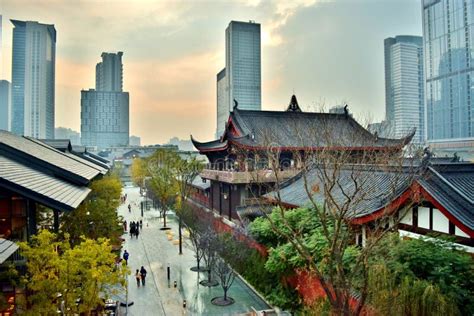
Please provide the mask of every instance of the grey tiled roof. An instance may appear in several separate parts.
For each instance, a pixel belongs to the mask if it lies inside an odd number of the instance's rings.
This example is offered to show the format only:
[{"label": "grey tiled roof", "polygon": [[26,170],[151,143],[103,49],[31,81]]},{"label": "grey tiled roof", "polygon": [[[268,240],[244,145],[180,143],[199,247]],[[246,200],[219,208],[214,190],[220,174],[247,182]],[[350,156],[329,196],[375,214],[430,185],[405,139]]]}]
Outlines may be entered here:
[{"label": "grey tiled roof", "polygon": [[11,157],[15,157],[15,160],[22,160],[28,164],[35,163],[40,165],[44,168],[49,170],[59,176],[78,183],[86,184],[100,173],[97,169],[91,167],[74,159],[36,139],[29,137],[20,137],[5,131],[0,131],[0,154]]},{"label": "grey tiled roof", "polygon": [[191,184],[193,186],[198,188],[202,190],[205,190],[210,188],[210,180],[206,180],[206,182],[203,182],[203,179],[199,175],[195,177]]},{"label": "grey tiled roof", "polygon": [[63,152],[66,151],[70,151],[72,150],[72,146],[69,139],[40,139],[40,141]]},{"label": "grey tiled roof", "polygon": [[474,231],[474,196],[473,192],[474,184],[474,164],[464,166],[460,165],[458,171],[456,164],[449,166],[433,166],[428,169],[426,176],[418,181],[422,186],[430,195],[456,218],[470,229]]},{"label": "grey tiled roof", "polygon": [[3,239],[5,238],[0,238],[0,264],[4,263],[19,247],[17,244],[9,240]]},{"label": "grey tiled roof", "polygon": [[235,136],[226,129],[221,139],[208,142],[198,142],[191,137],[194,146],[201,152],[227,149],[228,143],[239,145],[251,148],[283,147],[288,149],[305,148],[318,148],[329,147],[336,148],[340,147],[358,149],[369,148],[383,148],[387,147],[400,148],[409,143],[414,135],[415,131],[401,139],[393,139],[383,138],[371,133],[363,127],[349,115],[336,113],[322,113],[291,111],[264,111],[242,110],[235,108],[230,115],[231,122],[237,129],[239,136]]},{"label": "grey tiled roof", "polygon": [[76,185],[56,177],[51,173],[46,170],[40,171],[29,166],[0,155],[0,185],[10,190],[51,208],[66,211],[74,209],[84,200],[90,191],[87,187]]},{"label": "grey tiled roof", "polygon": [[[341,170],[339,175],[333,178],[339,181],[340,186],[336,185],[331,190],[331,195],[336,201],[337,205],[343,205],[348,202],[348,209],[347,218],[355,218],[364,216],[381,209],[389,205],[391,201],[402,194],[409,186],[409,174],[387,171],[380,169],[372,168],[366,171],[362,167],[354,166],[354,168],[349,168]],[[280,190],[280,197],[282,202],[290,205],[299,206],[310,206],[311,202],[306,190],[310,192],[315,201],[323,201],[328,195],[324,194],[324,177],[319,169],[313,168],[304,175],[301,174],[283,184]],[[270,192],[264,196],[274,199],[277,197],[275,192]],[[353,181],[354,176],[357,180]],[[350,199],[344,195],[350,196]]]},{"label": "grey tiled roof", "polygon": [[261,111],[241,110],[237,108],[231,114],[231,120],[241,132],[241,137],[232,139],[229,135],[229,140],[251,147],[258,146],[301,147],[324,147],[328,146],[335,147],[373,147],[402,146],[411,140],[412,134],[403,139],[388,139],[375,136],[365,129],[349,115],[332,113],[323,113],[280,111]]},{"label": "grey tiled roof", "polygon": [[[455,163],[443,165],[432,165],[420,174],[416,175],[410,171],[405,173],[401,170],[387,171],[370,169],[355,173],[361,193],[355,197],[361,200],[350,204],[348,218],[356,218],[371,214],[376,211],[382,210],[408,189],[414,181],[418,182],[427,192],[453,216],[470,229],[474,230],[474,164],[462,163]],[[323,193],[323,182],[320,170],[314,168],[307,172],[305,177],[301,174],[283,183],[280,192],[281,201],[287,204],[295,206],[310,206],[310,199],[307,193],[306,187],[311,194],[315,201],[323,201],[325,197]],[[339,206],[348,200],[343,193],[350,194],[354,192],[354,183],[351,179],[352,170],[343,170],[337,178],[342,188],[335,187],[331,192]],[[269,192],[265,197],[276,200],[276,192]]]}]

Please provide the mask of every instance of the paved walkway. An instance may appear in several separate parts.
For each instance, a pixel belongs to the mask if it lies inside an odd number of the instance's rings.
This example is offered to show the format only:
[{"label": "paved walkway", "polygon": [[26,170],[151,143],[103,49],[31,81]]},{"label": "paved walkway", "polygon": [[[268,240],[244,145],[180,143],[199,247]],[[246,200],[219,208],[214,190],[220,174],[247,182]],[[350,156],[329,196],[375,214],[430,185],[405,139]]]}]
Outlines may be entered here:
[{"label": "paved walkway", "polygon": [[[248,312],[255,308],[259,310],[267,309],[268,305],[263,301],[239,279],[236,279],[229,292],[229,296],[233,297],[236,302],[230,306],[224,307],[215,306],[209,301],[214,297],[223,295],[221,286],[210,288],[199,285],[199,281],[205,278],[205,274],[190,271],[190,267],[195,266],[196,262],[189,240],[184,239],[183,250],[183,255],[179,255],[177,242],[178,236],[176,220],[172,213],[167,215],[167,226],[171,227],[171,234],[159,229],[163,226],[162,220],[156,210],[150,210],[144,212],[143,227],[138,239],[124,234],[125,242],[123,246],[130,254],[128,262],[132,273],[129,277],[128,298],[135,303],[128,308],[128,315],[144,316],[151,315],[236,315]],[[128,197],[127,202],[119,207],[118,211],[128,222],[141,220],[140,202],[143,198],[139,196],[139,189],[134,187],[125,187],[124,192]],[[137,287],[134,275],[136,270],[143,265],[148,272],[145,286]],[[171,284],[168,288],[167,275],[167,265],[171,271]],[[130,214],[127,207],[129,203],[133,206]],[[187,306],[183,308],[184,299]],[[178,283],[174,289],[174,281]]]}]

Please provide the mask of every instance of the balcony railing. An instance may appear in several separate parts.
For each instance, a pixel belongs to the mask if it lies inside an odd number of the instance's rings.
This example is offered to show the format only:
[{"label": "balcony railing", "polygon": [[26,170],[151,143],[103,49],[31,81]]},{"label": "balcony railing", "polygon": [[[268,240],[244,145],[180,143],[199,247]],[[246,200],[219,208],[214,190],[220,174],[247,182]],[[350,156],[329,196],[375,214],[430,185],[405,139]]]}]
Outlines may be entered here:
[{"label": "balcony railing", "polygon": [[283,168],[278,170],[266,169],[265,168],[250,170],[241,170],[232,167],[226,168],[221,166],[221,168],[216,168],[212,164],[208,164],[207,168],[201,172],[201,177],[207,179],[223,182],[236,184],[243,183],[267,183],[281,181],[288,179],[296,175],[301,170],[296,168]]}]

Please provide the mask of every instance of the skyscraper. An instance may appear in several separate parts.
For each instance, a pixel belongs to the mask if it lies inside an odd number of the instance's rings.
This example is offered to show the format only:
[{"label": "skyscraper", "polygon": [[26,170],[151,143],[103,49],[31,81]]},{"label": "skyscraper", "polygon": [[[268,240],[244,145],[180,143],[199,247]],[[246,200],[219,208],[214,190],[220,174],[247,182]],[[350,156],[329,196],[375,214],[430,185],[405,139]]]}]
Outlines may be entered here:
[{"label": "skyscraper", "polygon": [[10,125],[11,105],[11,101],[10,84],[8,81],[4,80],[0,80],[0,130],[5,130],[10,131]]},{"label": "skyscraper", "polygon": [[54,25],[42,24],[38,22],[11,20],[14,26],[13,32],[11,100],[12,108],[11,129],[15,134],[31,136],[38,138],[54,138],[55,106],[55,61],[56,31]]},{"label": "skyscraper", "polygon": [[216,138],[219,138],[224,131],[226,122],[228,118],[230,109],[228,99],[228,91],[226,88],[226,70],[224,67],[217,75],[217,117],[217,123]]},{"label": "skyscraper", "polygon": [[112,91],[121,92],[123,87],[123,73],[122,60],[123,52],[119,52],[117,53],[102,53],[102,62],[99,62],[96,66],[96,90],[101,91]]},{"label": "skyscraper", "polygon": [[101,148],[121,146],[127,146],[129,142],[129,92],[122,92],[122,52],[116,53],[102,53],[102,62],[98,63],[96,67],[96,90],[93,89],[81,91],[81,145]]},{"label": "skyscraper", "polygon": [[[218,92],[218,111],[217,134],[223,133],[225,122],[222,122],[222,118],[227,119],[229,111],[232,111],[235,99],[240,109],[255,110],[261,110],[261,39],[260,24],[256,23],[252,21],[246,22],[231,21],[226,30],[225,35],[225,53],[226,63],[224,73],[219,72],[218,76],[218,88],[225,92],[225,96]],[[219,115],[219,113],[227,113],[224,115]]]},{"label": "skyscraper", "polygon": [[425,139],[424,132],[424,94],[423,59],[423,39],[419,36],[397,36],[394,38],[386,38],[384,42],[385,56],[385,79],[386,101],[386,119],[391,126],[394,134],[389,136],[397,138],[404,137],[416,127],[416,133],[412,141],[419,144],[423,143]]},{"label": "skyscraper", "polygon": [[474,111],[473,107],[474,87],[474,68],[473,56],[474,34],[474,0],[422,0],[423,16],[423,36],[424,34],[426,101],[427,138],[432,148],[441,150],[445,149],[455,151],[469,151],[474,158]]}]

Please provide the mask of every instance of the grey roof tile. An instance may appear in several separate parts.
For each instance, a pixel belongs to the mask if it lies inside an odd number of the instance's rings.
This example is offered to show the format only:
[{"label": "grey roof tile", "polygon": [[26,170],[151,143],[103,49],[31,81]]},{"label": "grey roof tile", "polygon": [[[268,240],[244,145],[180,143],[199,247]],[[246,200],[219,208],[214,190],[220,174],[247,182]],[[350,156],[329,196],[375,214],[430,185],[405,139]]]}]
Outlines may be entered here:
[{"label": "grey roof tile", "polygon": [[74,210],[86,198],[90,191],[87,187],[76,185],[56,177],[51,173],[47,172],[47,170],[41,171],[13,160],[4,156],[0,156],[0,185],[10,190],[18,193],[34,200],[48,207],[64,211]]}]

